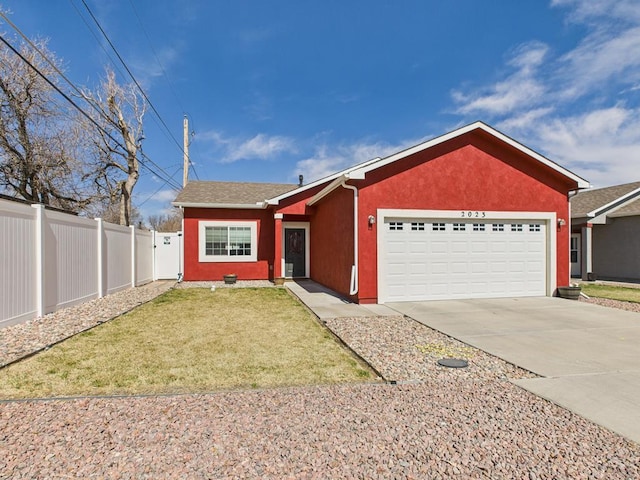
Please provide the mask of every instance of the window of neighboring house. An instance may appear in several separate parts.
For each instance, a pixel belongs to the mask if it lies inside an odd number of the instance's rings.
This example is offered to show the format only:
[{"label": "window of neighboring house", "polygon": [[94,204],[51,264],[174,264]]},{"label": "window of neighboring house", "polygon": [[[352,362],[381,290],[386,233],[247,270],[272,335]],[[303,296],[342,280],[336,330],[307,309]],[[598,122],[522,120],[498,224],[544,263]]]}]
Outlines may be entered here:
[{"label": "window of neighboring house", "polygon": [[251,262],[257,260],[257,222],[200,221],[199,226],[199,262]]}]

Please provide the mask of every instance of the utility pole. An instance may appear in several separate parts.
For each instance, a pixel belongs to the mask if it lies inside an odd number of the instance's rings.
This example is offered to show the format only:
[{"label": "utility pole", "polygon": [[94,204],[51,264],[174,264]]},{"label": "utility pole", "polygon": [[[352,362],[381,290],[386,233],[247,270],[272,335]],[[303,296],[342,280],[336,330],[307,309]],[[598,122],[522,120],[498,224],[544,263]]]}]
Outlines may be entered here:
[{"label": "utility pole", "polygon": [[188,181],[189,163],[189,157],[188,150],[189,146],[188,129],[188,120],[187,115],[184,115],[183,124],[183,188],[187,186]]}]

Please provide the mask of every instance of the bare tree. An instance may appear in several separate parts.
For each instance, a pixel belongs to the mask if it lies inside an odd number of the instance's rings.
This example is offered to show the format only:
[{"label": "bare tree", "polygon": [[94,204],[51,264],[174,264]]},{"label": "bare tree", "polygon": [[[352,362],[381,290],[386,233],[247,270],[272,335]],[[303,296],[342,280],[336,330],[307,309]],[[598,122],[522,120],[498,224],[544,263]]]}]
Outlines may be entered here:
[{"label": "bare tree", "polygon": [[147,218],[148,223],[153,230],[164,232],[173,232],[182,230],[182,223],[183,215],[181,209],[175,209],[170,212],[165,214],[161,214],[149,215]]},{"label": "bare tree", "polygon": [[82,209],[90,203],[91,197],[84,182],[83,165],[79,160],[77,136],[79,132],[71,118],[68,108],[61,103],[62,99],[51,85],[46,82],[34,67],[56,85],[59,79],[60,61],[47,49],[46,40],[37,40],[32,43],[48,58],[50,62],[24,42],[14,52],[6,43],[0,43],[0,189],[30,201],[72,210]]},{"label": "bare tree", "polygon": [[108,69],[105,79],[94,93],[85,89],[83,96],[86,101],[91,104],[94,110],[94,119],[103,128],[91,130],[96,133],[90,139],[93,150],[93,168],[92,177],[97,189],[110,203],[119,205],[119,224],[124,225],[131,225],[133,221],[132,194],[140,174],[141,143],[143,139],[143,119],[146,108],[146,103],[133,84],[123,86],[117,83],[114,72]]}]

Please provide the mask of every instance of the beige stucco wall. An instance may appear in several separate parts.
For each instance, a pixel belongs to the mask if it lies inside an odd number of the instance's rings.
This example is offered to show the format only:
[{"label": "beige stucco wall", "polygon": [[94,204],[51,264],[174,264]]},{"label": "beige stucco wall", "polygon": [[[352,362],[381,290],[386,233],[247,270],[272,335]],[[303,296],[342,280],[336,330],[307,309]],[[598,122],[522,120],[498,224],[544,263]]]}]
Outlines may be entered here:
[{"label": "beige stucco wall", "polygon": [[640,281],[640,216],[610,218],[607,225],[593,225],[593,272],[596,273],[598,279],[627,280]]}]

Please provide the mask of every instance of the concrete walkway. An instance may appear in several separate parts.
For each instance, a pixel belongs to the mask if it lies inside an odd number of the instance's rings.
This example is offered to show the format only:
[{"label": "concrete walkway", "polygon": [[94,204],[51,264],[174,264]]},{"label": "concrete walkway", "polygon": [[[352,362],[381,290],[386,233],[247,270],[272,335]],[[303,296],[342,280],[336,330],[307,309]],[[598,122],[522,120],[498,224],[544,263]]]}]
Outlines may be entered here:
[{"label": "concrete walkway", "polygon": [[372,304],[370,305],[361,305],[353,303],[333,291],[310,280],[297,280],[299,281],[286,282],[285,286],[293,293],[310,309],[322,320],[333,318],[352,317],[393,316],[401,315],[396,311],[383,305]]},{"label": "concrete walkway", "polygon": [[515,384],[585,417],[640,444],[640,314],[586,303],[547,297],[523,298],[391,303],[388,306],[428,326],[533,372],[544,378],[514,380]]}]

